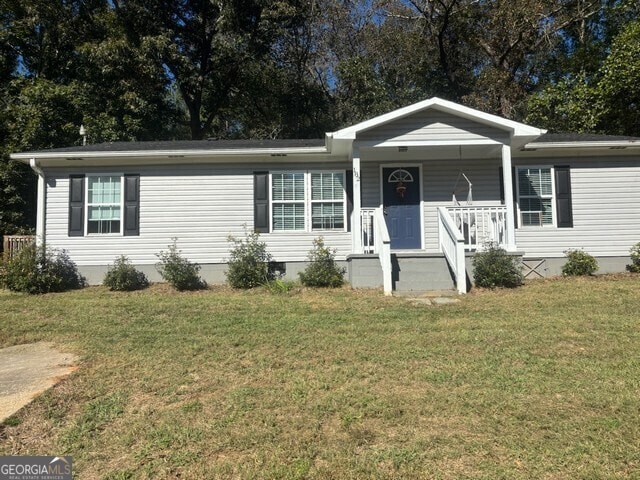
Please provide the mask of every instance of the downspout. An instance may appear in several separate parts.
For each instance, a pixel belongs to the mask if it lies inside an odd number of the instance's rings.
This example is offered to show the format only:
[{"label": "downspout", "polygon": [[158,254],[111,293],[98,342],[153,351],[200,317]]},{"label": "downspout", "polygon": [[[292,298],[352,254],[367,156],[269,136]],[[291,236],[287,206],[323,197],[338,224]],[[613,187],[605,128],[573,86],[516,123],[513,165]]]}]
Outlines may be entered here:
[{"label": "downspout", "polygon": [[36,243],[39,247],[45,244],[45,231],[46,185],[45,174],[38,164],[35,158],[30,158],[30,166],[34,172],[38,175],[37,198],[36,234]]}]

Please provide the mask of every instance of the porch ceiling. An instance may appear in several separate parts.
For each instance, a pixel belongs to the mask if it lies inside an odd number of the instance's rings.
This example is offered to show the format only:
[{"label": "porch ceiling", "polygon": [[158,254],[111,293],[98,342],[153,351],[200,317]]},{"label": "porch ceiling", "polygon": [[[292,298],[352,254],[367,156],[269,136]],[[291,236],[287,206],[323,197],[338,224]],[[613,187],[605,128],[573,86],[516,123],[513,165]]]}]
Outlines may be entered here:
[{"label": "porch ceiling", "polygon": [[429,159],[448,160],[466,159],[470,160],[477,159],[500,159],[502,145],[449,145],[427,146],[389,147],[378,146],[372,147],[360,147],[360,156],[362,161],[387,161],[391,162],[416,161],[428,161]]}]

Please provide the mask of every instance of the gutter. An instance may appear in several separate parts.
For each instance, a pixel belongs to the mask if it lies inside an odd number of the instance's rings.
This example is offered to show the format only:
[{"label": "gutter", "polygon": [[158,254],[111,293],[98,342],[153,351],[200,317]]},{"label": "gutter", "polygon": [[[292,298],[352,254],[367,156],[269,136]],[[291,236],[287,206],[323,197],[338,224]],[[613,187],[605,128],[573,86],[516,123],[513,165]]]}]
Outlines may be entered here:
[{"label": "gutter", "polygon": [[179,158],[184,157],[207,157],[266,156],[275,156],[275,157],[299,154],[331,154],[330,150],[325,146],[320,147],[300,147],[277,149],[272,148],[256,149],[179,150],[137,150],[111,151],[107,150],[101,151],[96,150],[59,152],[46,151],[38,152],[14,153],[10,155],[10,159],[25,161],[37,158],[45,159],[75,159],[132,157],[136,158],[157,157]]},{"label": "gutter", "polygon": [[634,140],[627,140],[621,141],[618,140],[614,141],[594,141],[572,142],[544,142],[538,143],[534,142],[526,144],[522,149],[522,151],[532,151],[550,149],[563,149],[567,148],[580,149],[592,149],[596,148],[605,149],[615,149],[638,148],[640,147],[640,141]]},{"label": "gutter", "polygon": [[36,158],[30,158],[29,164],[32,169],[38,176],[37,199],[36,235],[36,244],[40,246],[45,244],[46,198],[46,183],[45,174],[38,164]]}]

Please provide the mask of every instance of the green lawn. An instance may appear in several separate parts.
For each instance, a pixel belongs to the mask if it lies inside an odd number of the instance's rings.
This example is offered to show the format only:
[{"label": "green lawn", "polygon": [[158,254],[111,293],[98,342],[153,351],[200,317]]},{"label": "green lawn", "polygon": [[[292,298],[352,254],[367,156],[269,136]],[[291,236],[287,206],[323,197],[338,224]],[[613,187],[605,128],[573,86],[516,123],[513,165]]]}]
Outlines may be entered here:
[{"label": "green lawn", "polygon": [[131,478],[306,478],[561,479],[640,478],[640,276],[622,276],[540,281],[512,291],[475,291],[457,304],[437,307],[413,306],[403,298],[386,298],[378,291],[299,291],[279,296],[261,290],[238,292],[220,288],[198,293],[177,293],[160,284],[137,294],[112,293],[101,287],[33,297],[0,291],[0,347],[46,339],[83,357],[80,370],[0,426],[0,454],[73,455],[76,478],[126,479]]}]

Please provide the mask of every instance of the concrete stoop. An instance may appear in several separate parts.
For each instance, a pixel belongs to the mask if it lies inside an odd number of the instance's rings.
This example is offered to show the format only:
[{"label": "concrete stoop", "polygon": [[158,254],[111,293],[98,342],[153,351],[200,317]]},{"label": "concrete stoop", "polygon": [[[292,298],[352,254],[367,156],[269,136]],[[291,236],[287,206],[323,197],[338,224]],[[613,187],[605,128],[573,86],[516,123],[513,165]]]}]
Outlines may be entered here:
[{"label": "concrete stoop", "polygon": [[[392,286],[394,294],[403,294],[415,296],[421,296],[428,292],[442,292],[455,291],[455,282],[444,255],[437,253],[411,252],[392,252]],[[349,268],[349,278],[351,285],[355,288],[379,287],[382,283],[382,272],[377,255],[354,255],[348,258]],[[450,295],[436,295],[446,297]]]}]

